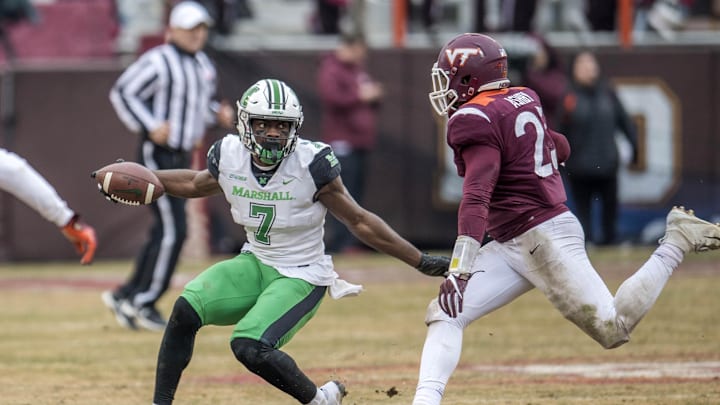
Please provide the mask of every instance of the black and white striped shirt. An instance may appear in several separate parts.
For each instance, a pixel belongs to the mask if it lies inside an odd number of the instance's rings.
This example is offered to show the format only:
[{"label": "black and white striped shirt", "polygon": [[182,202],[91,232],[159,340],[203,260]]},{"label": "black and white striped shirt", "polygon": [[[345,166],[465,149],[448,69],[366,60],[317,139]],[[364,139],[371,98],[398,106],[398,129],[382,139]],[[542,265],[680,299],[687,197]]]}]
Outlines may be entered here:
[{"label": "black and white striped shirt", "polygon": [[188,54],[171,44],[164,44],[151,49],[146,52],[123,72],[110,92],[110,99],[118,116],[131,131],[146,134],[168,120],[170,129],[167,147],[175,150],[190,151],[202,138],[207,127],[215,122],[212,99],[215,94],[217,82],[217,73],[212,63],[205,53]]}]

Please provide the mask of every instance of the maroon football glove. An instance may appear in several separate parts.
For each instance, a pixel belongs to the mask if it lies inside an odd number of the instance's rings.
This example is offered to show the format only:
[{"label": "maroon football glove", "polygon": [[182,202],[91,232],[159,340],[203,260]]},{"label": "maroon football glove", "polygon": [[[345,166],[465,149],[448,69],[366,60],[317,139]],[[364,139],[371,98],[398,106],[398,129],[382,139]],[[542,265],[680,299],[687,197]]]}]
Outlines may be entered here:
[{"label": "maroon football glove", "polygon": [[453,318],[456,318],[458,314],[462,312],[463,306],[463,297],[469,280],[472,274],[458,274],[450,273],[440,287],[438,298],[438,302],[442,310],[448,315]]}]

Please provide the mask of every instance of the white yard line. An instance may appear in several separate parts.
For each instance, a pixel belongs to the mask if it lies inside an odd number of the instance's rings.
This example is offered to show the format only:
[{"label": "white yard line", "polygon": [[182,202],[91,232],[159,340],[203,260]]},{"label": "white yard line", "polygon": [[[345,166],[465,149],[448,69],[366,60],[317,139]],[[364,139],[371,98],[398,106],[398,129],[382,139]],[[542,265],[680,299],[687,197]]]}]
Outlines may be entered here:
[{"label": "white yard line", "polygon": [[470,369],[485,372],[502,372],[516,374],[539,375],[578,377],[594,379],[622,379],[635,378],[652,379],[675,378],[700,379],[720,379],[720,361],[699,361],[697,362],[645,362],[611,363],[561,364],[534,364],[505,366],[501,365],[478,365],[469,367]]}]

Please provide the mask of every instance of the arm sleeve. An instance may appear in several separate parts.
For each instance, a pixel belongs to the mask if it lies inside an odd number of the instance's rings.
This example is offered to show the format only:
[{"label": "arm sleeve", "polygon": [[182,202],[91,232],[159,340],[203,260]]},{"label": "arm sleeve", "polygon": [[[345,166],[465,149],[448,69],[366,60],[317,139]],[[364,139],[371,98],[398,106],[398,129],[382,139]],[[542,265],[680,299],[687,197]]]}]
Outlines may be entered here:
[{"label": "arm sleeve", "polygon": [[213,144],[208,151],[207,156],[207,166],[208,170],[215,179],[219,179],[219,162],[221,154],[221,147],[223,139],[220,139],[213,143]]},{"label": "arm sleeve", "polygon": [[448,143],[453,148],[455,162],[458,169],[458,174],[464,177],[462,197],[458,213],[458,234],[469,236],[482,242],[486,232],[490,200],[499,175],[501,158],[501,141],[497,132],[489,117],[480,109],[472,107],[467,107],[457,112],[448,123]]},{"label": "arm sleeve", "polygon": [[501,142],[498,138],[498,135],[488,116],[480,109],[472,107],[464,107],[453,115],[453,117],[448,121],[447,132],[447,140],[454,153],[454,162],[456,166],[458,175],[464,178],[466,169],[466,163],[462,155],[464,149],[473,145],[489,145],[499,150]]},{"label": "arm sleeve", "polygon": [[552,138],[556,148],[558,162],[561,163],[565,162],[570,158],[571,149],[568,141],[566,137],[562,134],[551,129],[548,129],[548,132]]},{"label": "arm sleeve", "polygon": [[149,131],[158,127],[161,123],[154,115],[147,102],[156,91],[159,80],[158,69],[147,54],[133,64],[129,66],[116,82],[110,92],[110,100],[120,120],[133,132]]},{"label": "arm sleeve", "polygon": [[458,235],[467,235],[481,242],[485,235],[489,211],[490,200],[499,175],[501,156],[499,150],[488,145],[475,144],[464,148],[462,152],[462,158],[465,163],[465,177],[463,185],[463,193],[458,213]]},{"label": "arm sleeve", "polygon": [[312,176],[317,189],[320,189],[340,175],[341,170],[341,166],[338,160],[335,156],[331,148],[329,146],[324,148],[318,153],[315,156],[309,167],[310,172]]}]

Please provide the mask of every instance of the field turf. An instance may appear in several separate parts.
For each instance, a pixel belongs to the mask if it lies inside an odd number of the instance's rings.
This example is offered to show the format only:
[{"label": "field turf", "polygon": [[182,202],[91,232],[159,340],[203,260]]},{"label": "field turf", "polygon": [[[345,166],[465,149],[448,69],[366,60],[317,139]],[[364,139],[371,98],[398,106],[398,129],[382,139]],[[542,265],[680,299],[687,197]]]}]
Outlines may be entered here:
[{"label": "field turf", "polygon": [[[631,342],[615,350],[605,350],[560,316],[540,294],[533,291],[467,328],[461,363],[449,384],[444,404],[720,404],[720,254],[690,255],[670,281],[655,306],[635,330]],[[133,332],[120,328],[100,300],[100,293],[126,278],[131,262],[100,262],[84,268],[74,263],[3,263],[0,271],[0,404],[56,405],[151,404],[156,356],[161,333],[145,331]],[[284,348],[317,384],[335,378],[346,384],[349,393],[343,404],[411,404],[425,331],[423,320],[427,303],[436,293],[440,279],[426,278],[397,260],[378,254],[340,256],[335,259],[338,272],[349,281],[363,284],[366,290],[359,296],[336,301],[327,296],[315,318]],[[294,404],[293,400],[256,377],[235,360],[229,348],[230,327],[206,327],[198,333],[193,360],[185,372],[176,396],[176,404]],[[644,261],[651,251],[646,248],[591,250],[591,259],[612,290]],[[167,315],[183,283],[211,263],[185,261],[179,270],[172,288],[160,302],[160,309]]]}]

